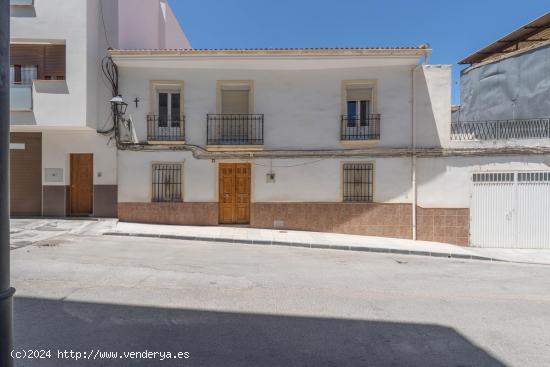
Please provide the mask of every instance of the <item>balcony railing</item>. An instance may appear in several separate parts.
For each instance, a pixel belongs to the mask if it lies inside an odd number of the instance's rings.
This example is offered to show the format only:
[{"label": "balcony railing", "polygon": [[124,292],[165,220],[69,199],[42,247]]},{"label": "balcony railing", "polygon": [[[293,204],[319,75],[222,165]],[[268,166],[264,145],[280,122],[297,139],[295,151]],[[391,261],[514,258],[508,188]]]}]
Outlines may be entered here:
[{"label": "balcony railing", "polygon": [[33,6],[34,4],[34,0],[10,0],[10,5],[13,6]]},{"label": "balcony railing", "polygon": [[32,111],[32,85],[22,84],[11,84],[10,87],[10,110],[15,111]]},{"label": "balcony railing", "polygon": [[497,140],[520,139],[531,139],[550,138],[550,118],[540,118],[536,119],[524,119],[502,120],[467,122],[457,122],[451,123],[451,140],[465,141],[478,140]]},{"label": "balcony railing", "polygon": [[370,114],[372,115],[360,116],[355,116],[341,115],[341,141],[359,141],[380,140],[380,114]]},{"label": "balcony railing", "polygon": [[157,115],[147,115],[147,137],[148,141],[182,142],[185,141],[185,116],[174,117],[168,118],[164,117],[160,117]]},{"label": "balcony railing", "polygon": [[263,145],[264,141],[264,131],[263,127],[264,121],[264,114],[207,114],[207,145]]}]

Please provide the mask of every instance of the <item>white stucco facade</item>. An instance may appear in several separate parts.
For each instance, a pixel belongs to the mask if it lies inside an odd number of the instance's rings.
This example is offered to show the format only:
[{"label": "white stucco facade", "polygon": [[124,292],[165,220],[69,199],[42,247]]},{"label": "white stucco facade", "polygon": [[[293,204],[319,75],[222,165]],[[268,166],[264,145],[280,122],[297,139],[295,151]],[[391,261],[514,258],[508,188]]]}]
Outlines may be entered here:
[{"label": "white stucco facade", "polygon": [[[130,47],[191,47],[166,0],[131,1],[119,0],[35,0],[27,6],[11,6],[11,44],[15,47],[46,47],[52,45],[64,46],[64,80],[45,80],[38,78],[27,87],[14,86],[16,92],[29,91],[30,108],[18,109],[12,107],[10,115],[10,130],[20,138],[27,134],[41,133],[41,173],[43,189],[43,203],[50,203],[58,199],[47,201],[48,186],[71,186],[70,161],[71,154],[91,154],[93,158],[93,186],[116,188],[117,182],[116,169],[117,165],[116,146],[112,136],[97,134],[96,130],[107,130],[113,125],[109,101],[112,97],[112,91],[107,86],[101,67],[102,60],[108,55],[108,48]],[[51,169],[62,169],[63,179],[49,180],[46,173]],[[48,214],[46,204],[42,205],[42,214]],[[153,40],[144,38],[144,34],[155,35]],[[108,199],[114,201],[111,206],[116,208],[116,196]],[[17,62],[32,64],[35,60],[27,62],[23,59]],[[140,21],[136,22],[135,16],[140,16]]]}]

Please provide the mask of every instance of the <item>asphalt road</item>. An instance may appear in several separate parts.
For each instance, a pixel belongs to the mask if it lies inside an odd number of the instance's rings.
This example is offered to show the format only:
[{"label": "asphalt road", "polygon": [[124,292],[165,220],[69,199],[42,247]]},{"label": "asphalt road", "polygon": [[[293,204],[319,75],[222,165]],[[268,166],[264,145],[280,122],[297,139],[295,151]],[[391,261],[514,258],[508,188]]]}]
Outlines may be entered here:
[{"label": "asphalt road", "polygon": [[[326,250],[240,245],[155,239],[72,235],[57,236],[55,240],[12,250],[12,279],[17,291],[15,302],[15,352],[34,350],[50,351],[50,358],[42,352],[43,359],[18,359],[17,366],[351,366],[550,366],[550,267]],[[106,351],[119,353],[114,359],[99,359]],[[132,360],[122,353],[139,352]]]}]

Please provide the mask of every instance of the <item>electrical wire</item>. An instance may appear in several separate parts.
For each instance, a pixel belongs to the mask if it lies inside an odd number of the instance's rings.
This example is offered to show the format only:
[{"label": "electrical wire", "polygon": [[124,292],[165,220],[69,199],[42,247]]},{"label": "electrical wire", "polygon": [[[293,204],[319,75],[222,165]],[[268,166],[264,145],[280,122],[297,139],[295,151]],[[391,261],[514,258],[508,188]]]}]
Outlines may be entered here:
[{"label": "electrical wire", "polygon": [[103,4],[103,0],[101,0],[99,1],[100,9],[100,14],[103,27],[105,40],[108,47],[110,49],[112,48],[110,43],[108,39],[108,35],[104,18]]},{"label": "electrical wire", "polygon": [[[107,55],[102,59],[101,64],[101,70],[103,75],[103,79],[111,91],[112,97],[118,96],[119,81],[118,72],[118,68],[109,55]],[[118,120],[116,117],[116,113],[115,106],[112,106],[110,114],[108,118],[113,120],[113,125],[110,129],[104,130],[97,130],[97,132],[101,134],[108,135],[114,133],[117,143],[118,141],[118,125],[117,127]]]}]

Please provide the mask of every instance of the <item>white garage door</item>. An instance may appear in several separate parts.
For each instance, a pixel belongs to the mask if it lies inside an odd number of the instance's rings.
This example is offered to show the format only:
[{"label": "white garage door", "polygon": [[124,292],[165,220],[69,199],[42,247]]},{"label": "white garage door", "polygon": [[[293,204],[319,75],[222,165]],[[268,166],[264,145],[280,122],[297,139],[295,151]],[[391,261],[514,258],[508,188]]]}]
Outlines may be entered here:
[{"label": "white garage door", "polygon": [[471,245],[479,247],[550,249],[550,172],[485,172],[473,174],[472,194],[471,198],[470,215]]}]

